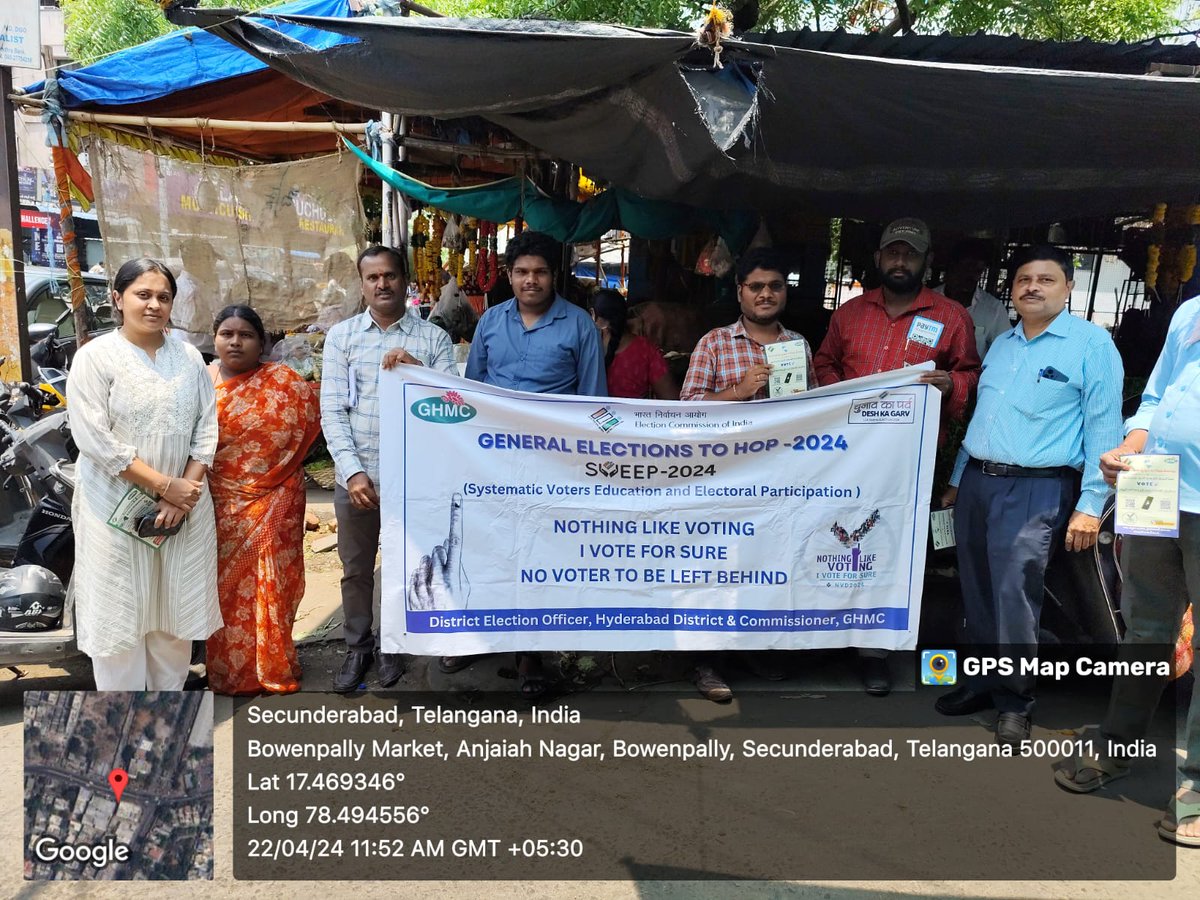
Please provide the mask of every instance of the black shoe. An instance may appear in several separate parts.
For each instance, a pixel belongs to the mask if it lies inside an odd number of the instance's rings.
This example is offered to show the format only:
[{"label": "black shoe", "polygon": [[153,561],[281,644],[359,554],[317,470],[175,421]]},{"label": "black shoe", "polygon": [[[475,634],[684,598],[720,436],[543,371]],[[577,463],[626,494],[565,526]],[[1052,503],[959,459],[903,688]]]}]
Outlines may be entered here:
[{"label": "black shoe", "polygon": [[873,656],[861,656],[860,663],[862,680],[866,693],[873,696],[885,696],[889,694],[891,689],[891,678],[887,659]]},{"label": "black shoe", "polygon": [[347,693],[355,691],[362,684],[366,674],[370,667],[373,660],[373,653],[369,651],[348,649],[341,668],[333,680],[332,690],[339,693]]},{"label": "black shoe", "polygon": [[999,715],[996,725],[996,743],[1008,745],[1018,749],[1022,741],[1029,739],[1031,727],[1030,717],[1018,713],[1006,712]]},{"label": "black shoe", "polygon": [[948,716],[958,716],[967,715],[992,708],[994,704],[990,692],[977,692],[966,686],[962,686],[938,698],[935,703],[935,708],[938,713]]},{"label": "black shoe", "polygon": [[388,688],[396,684],[406,672],[407,664],[403,655],[396,653],[380,653],[378,657],[378,666],[379,682],[382,687]]}]

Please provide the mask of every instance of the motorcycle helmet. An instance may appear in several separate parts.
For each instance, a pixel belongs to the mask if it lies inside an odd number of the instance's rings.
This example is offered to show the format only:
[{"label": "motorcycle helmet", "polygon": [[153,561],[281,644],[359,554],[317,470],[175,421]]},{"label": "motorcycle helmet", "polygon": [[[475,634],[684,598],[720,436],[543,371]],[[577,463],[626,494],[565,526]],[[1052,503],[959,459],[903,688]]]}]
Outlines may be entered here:
[{"label": "motorcycle helmet", "polygon": [[0,571],[0,632],[36,632],[52,630],[61,627],[66,595],[62,582],[53,572],[41,566],[31,564]]}]

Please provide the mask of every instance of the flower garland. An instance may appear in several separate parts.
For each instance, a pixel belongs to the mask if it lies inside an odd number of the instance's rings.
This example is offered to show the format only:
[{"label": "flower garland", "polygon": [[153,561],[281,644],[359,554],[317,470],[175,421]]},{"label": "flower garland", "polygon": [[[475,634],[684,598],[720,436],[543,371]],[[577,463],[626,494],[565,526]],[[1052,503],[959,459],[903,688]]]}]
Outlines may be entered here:
[{"label": "flower garland", "polygon": [[422,209],[418,208],[413,221],[411,241],[413,264],[413,279],[416,285],[420,286],[427,280],[425,270],[425,251],[429,238],[429,222],[423,213]]},{"label": "flower garland", "polygon": [[498,278],[497,232],[497,225],[493,223],[480,221],[478,225],[478,248],[477,261],[474,270],[474,285],[479,288],[479,293],[485,294],[496,286]]},{"label": "flower garland", "polygon": [[418,275],[417,282],[422,303],[436,301],[440,293],[441,285],[441,261],[442,241],[447,222],[445,216],[441,212],[433,211],[430,215],[430,233],[428,238],[420,252],[421,259],[418,265]]},{"label": "flower garland", "polygon": [[466,243],[463,231],[463,220],[459,215],[453,214],[448,222],[443,238],[443,244],[448,252],[447,268],[459,287],[463,284],[464,255],[466,248]]}]

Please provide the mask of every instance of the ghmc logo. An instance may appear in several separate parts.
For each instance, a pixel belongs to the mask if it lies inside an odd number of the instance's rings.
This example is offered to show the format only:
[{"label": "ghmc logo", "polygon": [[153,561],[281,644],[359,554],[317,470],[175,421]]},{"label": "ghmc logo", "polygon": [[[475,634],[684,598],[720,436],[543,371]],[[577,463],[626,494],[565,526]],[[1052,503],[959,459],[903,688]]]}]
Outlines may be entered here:
[{"label": "ghmc logo", "polygon": [[412,413],[419,419],[433,423],[448,424],[468,421],[477,414],[477,410],[466,402],[460,394],[455,391],[448,391],[439,398],[424,398],[413,403],[410,408]]}]

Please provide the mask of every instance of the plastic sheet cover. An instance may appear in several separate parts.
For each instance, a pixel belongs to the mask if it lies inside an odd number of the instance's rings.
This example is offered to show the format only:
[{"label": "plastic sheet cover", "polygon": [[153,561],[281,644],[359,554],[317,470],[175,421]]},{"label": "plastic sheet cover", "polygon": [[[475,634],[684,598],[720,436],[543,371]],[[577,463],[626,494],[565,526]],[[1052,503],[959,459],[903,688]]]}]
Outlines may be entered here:
[{"label": "plastic sheet cover", "polygon": [[[391,18],[324,19],[300,16],[279,19],[356,39],[327,49],[305,48],[246,17],[231,17],[227,11],[178,9],[177,20],[204,26],[307,86],[368,108],[443,118],[481,115],[551,155],[579,164],[594,176],[646,197],[715,208],[804,211],[879,221],[899,215],[921,215],[937,228],[1018,225],[1145,209],[1159,201],[1194,200],[1200,180],[1200,149],[1188,124],[1200,120],[1200,80],[942,64],[848,56],[733,40],[724,44],[723,63],[761,63],[756,118],[749,147],[714,136],[712,127],[726,116],[705,119],[701,80],[685,81],[681,67],[711,65],[712,52],[697,49],[692,34],[546,21]],[[741,117],[730,116],[733,134]]]},{"label": "plastic sheet cover", "polygon": [[166,261],[181,282],[171,324],[195,334],[211,334],[214,314],[230,303],[248,303],[260,313],[269,331],[286,331],[316,323],[329,326],[358,311],[361,299],[354,261],[363,222],[357,186],[359,166],[353,154],[332,155],[300,161],[252,167],[208,166],[176,161],[98,139],[92,142],[91,153],[100,227],[111,272],[126,260],[144,255]]}]

